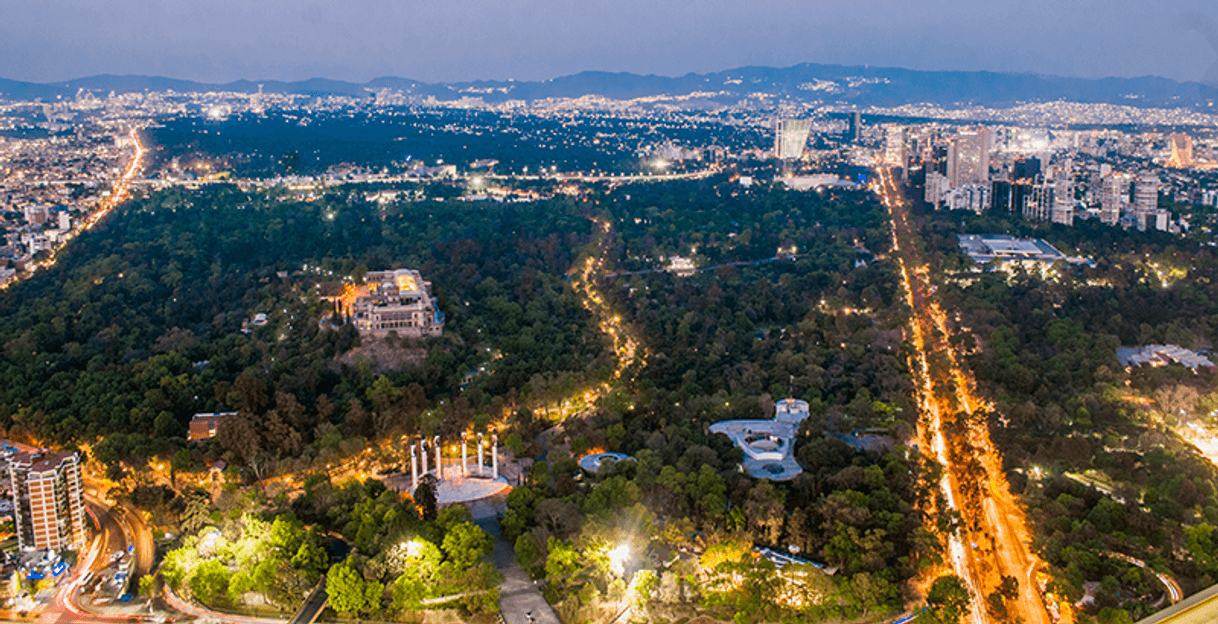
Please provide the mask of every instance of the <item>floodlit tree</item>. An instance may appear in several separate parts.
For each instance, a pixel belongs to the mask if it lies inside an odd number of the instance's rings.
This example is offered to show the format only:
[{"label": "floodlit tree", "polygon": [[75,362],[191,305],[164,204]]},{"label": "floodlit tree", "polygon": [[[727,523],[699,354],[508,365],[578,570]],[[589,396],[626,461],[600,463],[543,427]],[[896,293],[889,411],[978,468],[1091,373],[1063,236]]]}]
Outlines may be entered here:
[{"label": "floodlit tree", "polygon": [[364,611],[368,606],[368,587],[361,574],[346,561],[332,566],[327,574],[326,590],[329,597],[329,604],[339,613],[354,614]]},{"label": "floodlit tree", "polygon": [[447,559],[459,572],[473,567],[479,564],[485,556],[489,556],[493,549],[493,543],[489,535],[478,526],[470,522],[464,522],[454,526],[445,534],[441,547]]},{"label": "floodlit tree", "polygon": [[960,578],[954,575],[946,575],[938,578],[933,582],[927,597],[928,610],[924,614],[928,622],[935,624],[956,624],[968,610],[971,600],[969,593]]},{"label": "floodlit tree", "polygon": [[190,578],[189,583],[192,593],[203,602],[210,604],[221,598],[227,597],[227,592],[230,576],[231,576],[226,567],[218,560],[212,559],[200,564],[194,571]]}]

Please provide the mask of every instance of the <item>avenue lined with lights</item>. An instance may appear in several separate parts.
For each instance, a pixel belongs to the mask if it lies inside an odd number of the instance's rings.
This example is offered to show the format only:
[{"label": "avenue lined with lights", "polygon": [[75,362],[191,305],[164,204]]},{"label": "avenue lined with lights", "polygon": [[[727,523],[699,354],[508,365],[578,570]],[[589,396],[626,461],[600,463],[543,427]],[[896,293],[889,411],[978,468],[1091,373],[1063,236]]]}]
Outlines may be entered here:
[{"label": "avenue lined with lights", "polygon": [[[1031,550],[1023,510],[1012,496],[1002,470],[1001,456],[990,440],[985,417],[987,406],[972,394],[970,379],[960,365],[949,341],[951,335],[944,314],[934,298],[927,267],[918,252],[915,229],[909,220],[908,207],[890,174],[880,171],[880,195],[892,218],[894,250],[898,257],[906,300],[911,310],[909,326],[920,415],[916,434],[918,448],[927,449],[944,469],[939,483],[947,509],[928,510],[932,518],[954,510],[961,518],[959,529],[948,536],[950,565],[973,594],[971,620],[978,624],[990,621],[982,606],[984,597],[996,589],[1006,575],[1019,580],[1019,600],[1012,601],[1017,621],[1042,624],[1051,622],[1036,574],[1041,562]],[[964,436],[950,436],[943,431],[948,423],[961,426]],[[1061,616],[1068,619],[1069,609],[1062,609]]]}]

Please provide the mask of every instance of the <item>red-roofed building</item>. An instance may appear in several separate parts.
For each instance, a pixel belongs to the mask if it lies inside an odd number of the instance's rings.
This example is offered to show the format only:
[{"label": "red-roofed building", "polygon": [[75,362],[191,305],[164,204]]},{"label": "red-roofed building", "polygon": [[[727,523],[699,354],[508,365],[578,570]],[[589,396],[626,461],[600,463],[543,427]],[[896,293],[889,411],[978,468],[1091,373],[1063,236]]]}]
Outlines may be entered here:
[{"label": "red-roofed building", "polygon": [[188,440],[204,440],[212,438],[216,436],[220,422],[225,418],[231,416],[236,416],[238,412],[221,412],[219,413],[198,413],[193,416],[189,424]]}]

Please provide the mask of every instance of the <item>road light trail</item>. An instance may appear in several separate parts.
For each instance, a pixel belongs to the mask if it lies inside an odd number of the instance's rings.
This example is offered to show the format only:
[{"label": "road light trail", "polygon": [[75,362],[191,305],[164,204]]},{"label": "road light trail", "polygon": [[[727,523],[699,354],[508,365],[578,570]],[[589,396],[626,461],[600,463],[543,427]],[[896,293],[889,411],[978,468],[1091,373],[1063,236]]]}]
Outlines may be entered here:
[{"label": "road light trail", "polygon": [[126,200],[129,195],[130,189],[135,176],[143,165],[143,158],[146,152],[135,129],[131,129],[130,137],[136,150],[130,163],[116,183],[109,198],[103,202],[98,210],[91,214],[83,228],[85,230],[89,230],[116,207]]},{"label": "road light trail", "polygon": [[[990,620],[983,607],[986,597],[998,589],[1004,575],[1019,580],[1018,598],[1007,603],[1013,620],[1033,624],[1049,624],[1051,619],[1034,574],[1041,563],[1031,551],[1024,513],[1009,491],[999,453],[991,441],[983,413],[988,405],[973,395],[971,379],[962,368],[950,343],[951,334],[944,314],[934,296],[927,267],[915,243],[917,234],[909,222],[908,208],[887,171],[880,171],[880,196],[892,219],[893,249],[899,264],[906,302],[911,310],[909,329],[919,413],[916,436],[920,447],[928,450],[943,469],[940,485],[947,509],[959,513],[962,521],[959,530],[948,536],[949,557],[954,570],[973,594],[970,620],[975,624],[986,624]],[[1061,605],[1063,619],[1069,619],[1069,606]],[[943,428],[949,425],[958,433],[948,436]],[[944,510],[930,510],[937,515]]]},{"label": "road light trail", "polygon": [[[114,209],[129,197],[131,186],[136,175],[143,166],[143,159],[146,151],[139,139],[137,131],[133,128],[129,135],[136,149],[131,161],[115,184],[109,197],[98,205],[97,210],[90,214],[80,229],[69,233],[55,248],[51,249],[47,258],[41,261],[30,264],[27,275],[33,275],[38,269],[52,266],[55,262],[58,252],[73,238],[80,232],[87,231],[91,229]],[[13,280],[0,287],[4,288],[18,280]]]}]

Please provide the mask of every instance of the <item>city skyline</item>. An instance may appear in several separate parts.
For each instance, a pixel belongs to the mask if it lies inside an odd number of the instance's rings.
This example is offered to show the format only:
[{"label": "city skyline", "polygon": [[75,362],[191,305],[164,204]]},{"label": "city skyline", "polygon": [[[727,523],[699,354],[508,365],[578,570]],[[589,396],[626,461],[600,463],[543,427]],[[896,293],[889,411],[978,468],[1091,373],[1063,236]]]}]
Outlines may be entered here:
[{"label": "city skyline", "polygon": [[1196,0],[902,5],[892,0],[557,4],[554,0],[324,2],[0,0],[0,557],[0,616],[65,624],[198,622],[614,623],[1167,624],[1218,620],[1218,13]]}]

